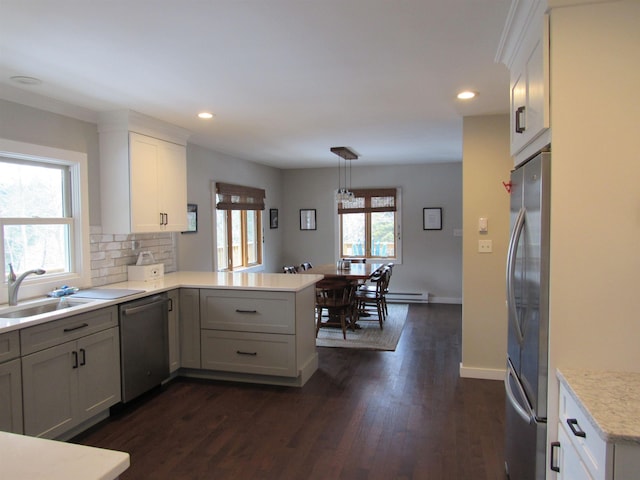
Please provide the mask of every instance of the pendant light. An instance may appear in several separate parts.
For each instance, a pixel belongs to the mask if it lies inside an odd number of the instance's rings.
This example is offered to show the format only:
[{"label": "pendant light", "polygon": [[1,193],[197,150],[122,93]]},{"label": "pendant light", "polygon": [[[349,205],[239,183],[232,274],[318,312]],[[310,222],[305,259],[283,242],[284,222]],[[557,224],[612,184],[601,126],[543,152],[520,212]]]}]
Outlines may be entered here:
[{"label": "pendant light", "polygon": [[[338,162],[338,189],[336,195],[336,200],[339,202],[352,201],[355,195],[351,191],[351,161],[358,159],[358,155],[354,150],[349,147],[343,147],[332,147],[330,150],[339,157]],[[344,161],[344,187],[342,183],[342,158]],[[347,170],[347,162],[349,162],[349,167]],[[347,175],[348,177],[348,187],[347,184]]]}]

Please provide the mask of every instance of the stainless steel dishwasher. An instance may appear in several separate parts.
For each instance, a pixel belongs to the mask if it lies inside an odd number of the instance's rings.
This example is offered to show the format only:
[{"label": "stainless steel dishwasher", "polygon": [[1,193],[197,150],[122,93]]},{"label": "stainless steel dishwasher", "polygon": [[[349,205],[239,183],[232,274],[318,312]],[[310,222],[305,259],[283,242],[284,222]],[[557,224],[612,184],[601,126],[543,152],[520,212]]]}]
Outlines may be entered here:
[{"label": "stainless steel dishwasher", "polygon": [[166,293],[151,296],[121,304],[119,308],[120,339],[121,353],[121,376],[122,402],[126,403],[153,388],[169,377],[168,318],[169,305],[170,301]]}]

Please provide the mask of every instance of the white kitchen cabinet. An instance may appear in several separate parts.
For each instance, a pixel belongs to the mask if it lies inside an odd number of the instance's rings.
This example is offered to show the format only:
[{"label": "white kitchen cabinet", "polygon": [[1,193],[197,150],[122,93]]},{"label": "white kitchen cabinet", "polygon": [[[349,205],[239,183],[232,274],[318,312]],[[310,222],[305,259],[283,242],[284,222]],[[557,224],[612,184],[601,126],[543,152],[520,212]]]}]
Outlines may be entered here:
[{"label": "white kitchen cabinet", "polygon": [[600,435],[592,420],[578,400],[569,392],[565,385],[561,383],[560,390],[558,437],[559,446],[553,447],[555,456],[559,452],[557,468],[557,480],[579,480],[583,479],[604,480],[637,480],[640,469],[640,443],[606,442]]},{"label": "white kitchen cabinet", "polygon": [[101,210],[103,231],[110,233],[138,233],[168,231],[177,232],[186,230],[187,218],[186,133],[177,127],[169,126],[134,112],[110,112],[101,115],[99,123],[100,149]]},{"label": "white kitchen cabinet", "polygon": [[116,306],[50,322],[21,330],[22,351],[30,353],[22,356],[24,432],[28,435],[56,439],[73,428],[105,411],[120,400],[120,353]]},{"label": "white kitchen cabinet", "polygon": [[130,222],[132,232],[183,231],[187,229],[186,161],[186,147],[132,132],[129,134],[130,176]]},{"label": "white kitchen cabinet", "polygon": [[180,367],[180,326],[179,322],[180,300],[180,293],[179,289],[168,291],[168,297],[170,301],[170,305],[168,315],[169,347],[169,353],[170,373],[177,371]]},{"label": "white kitchen cabinet", "polygon": [[182,368],[188,368],[199,369],[201,364],[200,327],[200,290],[196,288],[180,288],[180,314],[179,326],[180,348],[180,363]]},{"label": "white kitchen cabinet", "polygon": [[549,72],[549,39],[548,18],[544,13],[547,2],[530,0],[515,1],[512,20],[503,33],[503,47],[501,51],[501,61],[510,69],[510,101],[511,153],[517,166],[550,142],[550,133]]}]

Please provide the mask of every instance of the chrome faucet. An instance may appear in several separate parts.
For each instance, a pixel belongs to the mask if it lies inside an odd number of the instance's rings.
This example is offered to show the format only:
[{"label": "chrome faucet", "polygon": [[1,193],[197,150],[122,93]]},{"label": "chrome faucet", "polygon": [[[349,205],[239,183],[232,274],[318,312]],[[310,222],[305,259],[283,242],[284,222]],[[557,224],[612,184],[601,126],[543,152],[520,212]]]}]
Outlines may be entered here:
[{"label": "chrome faucet", "polygon": [[13,306],[17,305],[18,290],[24,278],[30,274],[42,275],[47,272],[42,269],[37,269],[29,270],[23,273],[17,278],[11,263],[9,263],[9,267],[10,271],[8,277],[8,294],[9,298],[8,300],[9,306]]}]

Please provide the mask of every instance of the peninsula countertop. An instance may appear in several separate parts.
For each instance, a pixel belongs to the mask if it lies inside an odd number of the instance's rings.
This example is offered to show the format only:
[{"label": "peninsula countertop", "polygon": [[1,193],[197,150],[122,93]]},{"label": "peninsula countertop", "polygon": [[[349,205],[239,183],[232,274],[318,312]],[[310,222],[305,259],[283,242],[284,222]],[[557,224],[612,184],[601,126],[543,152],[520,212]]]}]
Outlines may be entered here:
[{"label": "peninsula countertop", "polygon": [[630,372],[611,372],[565,369],[557,370],[557,377],[577,402],[598,432],[604,441],[614,443],[640,443],[640,373]]},{"label": "peninsula countertop", "polygon": [[[140,293],[110,300],[96,300],[70,310],[61,310],[24,318],[0,318],[0,334],[24,328],[64,317],[114,305],[146,296],[171,290],[177,288],[203,288],[297,292],[314,285],[323,278],[323,275],[308,274],[302,275],[295,275],[276,273],[245,273],[183,271],[170,273],[157,280],[147,282],[143,281],[130,281],[111,284],[93,288],[138,290]],[[27,304],[31,301],[41,300],[44,296],[37,299],[22,300],[20,304]],[[0,305],[1,310],[8,305]]]},{"label": "peninsula countertop", "polygon": [[91,447],[3,432],[0,432],[0,461],[2,478],[17,480],[65,480],[72,479],[95,480],[112,480],[118,478],[130,465],[130,457],[128,453]]}]

